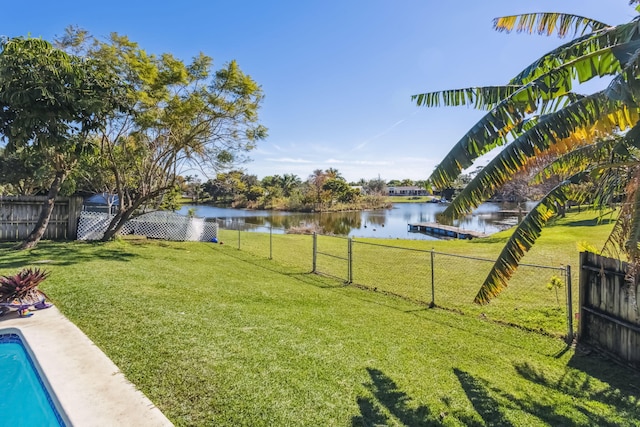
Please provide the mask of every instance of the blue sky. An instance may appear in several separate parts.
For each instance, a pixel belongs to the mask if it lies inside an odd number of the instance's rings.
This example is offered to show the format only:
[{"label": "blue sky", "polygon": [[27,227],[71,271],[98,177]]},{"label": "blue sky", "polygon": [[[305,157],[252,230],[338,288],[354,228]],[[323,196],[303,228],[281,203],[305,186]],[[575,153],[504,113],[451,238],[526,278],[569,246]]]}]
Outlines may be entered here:
[{"label": "blue sky", "polygon": [[530,1],[506,0],[449,2],[430,0],[341,0],[267,1],[263,0],[155,2],[113,0],[107,1],[32,0],[28,2],[13,1],[3,4],[3,23],[0,34],[12,37],[29,35],[51,40],[69,25],[78,25],[99,38],[114,32],[127,35],[150,53],[170,52],[186,61],[201,52],[213,57],[215,64],[221,65],[233,59],[261,85],[266,96],[260,114],[270,134],[250,155],[254,161],[243,166],[247,172],[262,177],[275,174],[293,173],[304,179],[315,169],[337,168],[349,181],[379,177],[386,179],[426,179],[437,163],[483,113],[465,107],[430,109],[416,107],[410,100],[412,94],[447,89],[505,83],[536,58],[561,43],[559,38],[499,33],[491,29],[494,17],[528,12],[555,11],[574,13],[594,18],[613,25],[629,21],[637,14],[626,0],[599,0]]}]

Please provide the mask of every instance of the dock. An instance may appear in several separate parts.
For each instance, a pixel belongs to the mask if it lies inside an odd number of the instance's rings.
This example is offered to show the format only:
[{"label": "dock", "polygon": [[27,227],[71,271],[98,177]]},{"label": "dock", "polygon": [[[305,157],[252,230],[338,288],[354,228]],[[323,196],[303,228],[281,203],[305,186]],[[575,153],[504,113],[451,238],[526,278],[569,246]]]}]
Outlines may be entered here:
[{"label": "dock", "polygon": [[522,217],[526,216],[529,212],[530,211],[524,210],[500,210],[496,213],[504,217]]},{"label": "dock", "polygon": [[431,235],[462,239],[469,239],[487,237],[487,235],[477,231],[469,230],[465,230],[457,227],[444,225],[436,223],[413,223],[408,225],[408,232],[417,232],[426,233]]}]

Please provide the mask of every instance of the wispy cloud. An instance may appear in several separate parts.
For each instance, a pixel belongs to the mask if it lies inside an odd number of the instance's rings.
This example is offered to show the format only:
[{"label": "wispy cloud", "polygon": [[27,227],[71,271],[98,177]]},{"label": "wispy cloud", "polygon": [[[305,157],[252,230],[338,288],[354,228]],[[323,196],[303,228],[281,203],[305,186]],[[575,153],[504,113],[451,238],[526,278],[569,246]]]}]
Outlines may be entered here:
[{"label": "wispy cloud", "polygon": [[307,147],[310,149],[314,152],[317,153],[334,154],[340,152],[340,150],[332,146],[328,143],[324,143],[326,144],[311,144]]},{"label": "wispy cloud", "polygon": [[427,157],[396,157],[394,159],[398,162],[417,163],[421,163],[436,162],[440,160],[436,159]]},{"label": "wispy cloud", "polygon": [[381,132],[365,141],[359,144],[351,150],[353,151],[357,151],[365,148],[368,144],[381,137],[388,133],[398,126],[403,123],[418,112],[418,109],[408,116],[396,122]]},{"label": "wispy cloud", "polygon": [[290,158],[267,158],[266,160],[275,162],[288,163],[312,163],[312,161],[304,159],[296,158],[298,159]]},{"label": "wispy cloud", "polygon": [[391,164],[394,162],[384,161],[377,161],[355,160],[341,160],[332,158],[325,161],[324,163],[329,164],[357,165],[376,166],[382,166]]},{"label": "wispy cloud", "polygon": [[277,153],[276,153],[258,148],[253,151],[252,151],[250,156],[252,159],[264,157],[266,156],[270,156],[277,155]]}]

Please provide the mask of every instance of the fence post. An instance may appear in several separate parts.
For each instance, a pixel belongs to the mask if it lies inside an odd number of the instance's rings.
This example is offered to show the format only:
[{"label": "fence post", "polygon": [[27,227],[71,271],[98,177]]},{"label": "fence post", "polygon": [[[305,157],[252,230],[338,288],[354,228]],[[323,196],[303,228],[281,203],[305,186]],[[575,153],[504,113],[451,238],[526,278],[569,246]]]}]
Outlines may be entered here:
[{"label": "fence post", "polygon": [[269,227],[269,234],[270,252],[269,259],[272,260],[272,231],[273,227],[271,224]]},{"label": "fence post", "polygon": [[353,282],[353,268],[352,264],[353,262],[352,253],[353,255],[352,248],[352,238],[348,238],[348,279],[347,283],[349,283],[349,284]]},{"label": "fence post", "polygon": [[573,318],[572,295],[571,265],[566,265],[566,274],[565,283],[567,290],[567,302],[568,324],[568,328],[567,341],[569,344],[573,342],[574,337],[573,326]]},{"label": "fence post", "polygon": [[238,250],[242,249],[241,248],[241,239],[240,226],[240,222],[238,221],[235,223],[237,224],[238,236]]},{"label": "fence post", "polygon": [[77,235],[78,225],[80,214],[82,210],[82,206],[83,200],[81,197],[75,197],[73,196],[68,199],[68,227],[66,236],[68,240],[77,240]]},{"label": "fence post", "polygon": [[312,258],[312,273],[315,273],[316,271],[317,248],[317,235],[314,231],[313,236],[313,240],[312,249],[313,253]]},{"label": "fence post", "polygon": [[431,301],[429,305],[430,309],[431,308],[435,307],[435,284],[434,263],[434,259],[435,255],[433,247],[430,253],[431,269]]}]

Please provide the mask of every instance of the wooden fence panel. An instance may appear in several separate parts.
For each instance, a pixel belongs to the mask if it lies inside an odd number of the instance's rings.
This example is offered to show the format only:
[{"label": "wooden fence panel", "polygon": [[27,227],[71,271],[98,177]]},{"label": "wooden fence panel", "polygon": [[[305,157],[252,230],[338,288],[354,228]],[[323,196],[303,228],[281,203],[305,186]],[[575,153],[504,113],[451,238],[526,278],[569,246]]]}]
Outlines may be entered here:
[{"label": "wooden fence panel", "polygon": [[[33,229],[38,219],[43,204],[47,196],[10,197],[0,196],[0,241],[23,241]],[[47,240],[76,240],[77,226],[82,204],[82,197],[61,197],[56,199],[53,212],[43,238]]]},{"label": "wooden fence panel", "polygon": [[626,275],[629,267],[625,262],[585,252],[580,254],[580,310],[579,343],[595,347],[640,370],[640,313],[638,307],[638,297],[640,293],[640,283],[636,277],[635,283],[627,280]]}]

